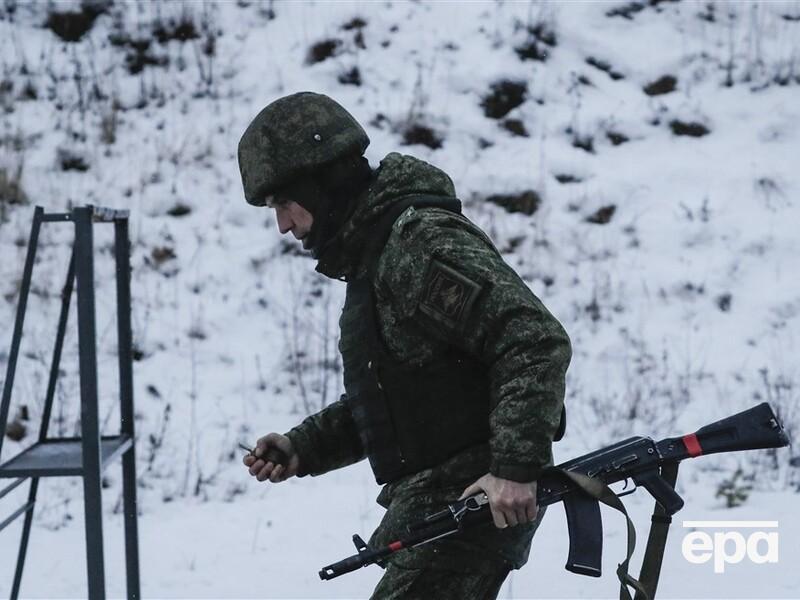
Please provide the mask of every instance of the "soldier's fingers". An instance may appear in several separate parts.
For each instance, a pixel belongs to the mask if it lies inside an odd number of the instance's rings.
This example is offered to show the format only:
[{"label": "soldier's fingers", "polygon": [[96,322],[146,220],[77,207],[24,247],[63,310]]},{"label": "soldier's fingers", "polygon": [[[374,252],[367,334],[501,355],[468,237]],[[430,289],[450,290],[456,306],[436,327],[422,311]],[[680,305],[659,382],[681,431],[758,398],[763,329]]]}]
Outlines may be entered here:
[{"label": "soldier's fingers", "polygon": [[530,502],[526,507],[525,512],[527,520],[531,522],[537,519],[538,513],[538,507],[534,502]]},{"label": "soldier's fingers", "polygon": [[503,513],[490,506],[493,519],[494,523],[497,528],[504,528],[508,526],[506,519]]},{"label": "soldier's fingers", "polygon": [[266,436],[265,436],[258,439],[254,449],[253,454],[259,458],[266,449],[267,444],[266,440]]},{"label": "soldier's fingers", "polygon": [[291,441],[287,437],[276,433],[272,433],[267,436],[267,441],[270,445],[274,446],[286,454],[290,454],[292,449]]},{"label": "soldier's fingers", "polygon": [[283,465],[279,464],[272,471],[269,478],[271,482],[276,483],[281,481],[282,476],[285,469]]},{"label": "soldier's fingers", "polygon": [[527,514],[526,509],[523,507],[516,510],[515,514],[518,524],[523,524],[528,522]]},{"label": "soldier's fingers", "polygon": [[477,481],[466,488],[458,499],[460,500],[477,493],[483,490],[478,486]]},{"label": "soldier's fingers", "polygon": [[260,470],[264,467],[265,464],[263,460],[258,459],[250,466],[249,471],[250,475],[256,476]]},{"label": "soldier's fingers", "polygon": [[248,467],[255,461],[255,457],[253,455],[249,454],[243,457],[243,463]]},{"label": "soldier's fingers", "polygon": [[258,481],[265,481],[270,475],[274,467],[273,463],[271,461],[266,463],[266,464],[260,471],[257,476]]},{"label": "soldier's fingers", "polygon": [[506,521],[509,526],[515,526],[519,523],[516,512],[513,510],[509,510],[503,514]]}]

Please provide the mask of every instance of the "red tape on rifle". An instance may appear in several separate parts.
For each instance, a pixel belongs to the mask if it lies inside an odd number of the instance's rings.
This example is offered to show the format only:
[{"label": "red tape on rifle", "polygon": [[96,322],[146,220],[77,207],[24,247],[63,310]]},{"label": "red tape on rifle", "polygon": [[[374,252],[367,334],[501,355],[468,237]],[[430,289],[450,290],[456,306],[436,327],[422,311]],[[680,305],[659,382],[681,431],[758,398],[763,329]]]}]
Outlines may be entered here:
[{"label": "red tape on rifle", "polygon": [[682,441],[683,441],[688,452],[691,457],[696,457],[702,455],[703,451],[697,437],[694,433],[683,436]]},{"label": "red tape on rifle", "polygon": [[395,551],[397,551],[403,548],[403,545],[401,541],[397,541],[392,543],[388,546],[390,550]]}]

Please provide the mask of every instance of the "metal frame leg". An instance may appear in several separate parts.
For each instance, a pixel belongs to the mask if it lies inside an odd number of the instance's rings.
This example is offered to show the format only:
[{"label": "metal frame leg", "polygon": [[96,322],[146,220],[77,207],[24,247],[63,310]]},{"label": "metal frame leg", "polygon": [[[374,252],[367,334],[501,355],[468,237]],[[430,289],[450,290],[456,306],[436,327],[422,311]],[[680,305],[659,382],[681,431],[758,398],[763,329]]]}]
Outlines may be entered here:
[{"label": "metal frame leg", "polygon": [[101,463],[98,414],[96,338],[94,289],[92,211],[91,206],[73,209],[76,236],[75,245],[78,303],[79,363],[80,377],[83,474],[88,582],[88,597],[92,600],[105,598],[103,542],[102,529],[102,504],[100,475]]},{"label": "metal frame leg", "polygon": [[[20,296],[16,316],[2,399],[0,403],[0,455],[2,452],[2,445],[4,440],[19,350],[21,342],[24,321],[38,241],[44,211],[43,207],[36,207],[34,214],[20,289]],[[12,585],[11,598],[15,600],[18,596],[32,521],[33,507],[31,502],[35,500],[38,484],[38,480],[33,478],[29,492],[28,505],[23,526],[23,530],[15,570],[14,580]]]},{"label": "metal frame leg", "polygon": [[[132,352],[130,281],[130,254],[127,218],[115,221],[115,244],[117,299],[118,347],[121,414],[121,433],[128,436],[135,441],[135,425],[133,405]],[[139,600],[140,595],[137,515],[135,455],[135,442],[122,456],[125,545],[127,594],[129,600]]]},{"label": "metal frame leg", "polygon": [[30,507],[26,512],[24,520],[22,534],[19,548],[16,568],[10,596],[11,600],[17,600],[19,593],[31,527],[35,502],[38,488],[39,478],[34,477],[32,479],[28,497],[28,504]]},{"label": "metal frame leg", "polygon": [[4,439],[17,361],[22,334],[24,320],[38,240],[40,228],[44,211],[42,207],[36,207],[30,235],[26,258],[20,290],[19,302],[17,310],[10,352],[7,365],[6,378],[4,384],[2,400],[0,404],[0,449],[0,456],[2,452],[2,447]]},{"label": "metal frame leg", "polygon": [[39,436],[39,442],[46,441],[54,397],[59,374],[59,369],[68,319],[70,304],[75,282],[75,251],[74,246],[68,268],[66,281],[62,291],[62,302],[52,359],[45,402]]},{"label": "metal frame leg", "polygon": [[[105,599],[101,475],[102,459],[98,412],[97,364],[93,244],[93,223],[98,221],[115,223],[115,238],[121,422],[120,437],[131,441],[122,458],[127,590],[129,600],[140,600],[137,522],[135,440],[133,401],[130,278],[130,257],[127,211],[112,211],[88,206],[75,209],[69,214],[45,214],[43,207],[36,207],[29,242],[2,399],[0,403],[0,433],[4,431],[10,407],[11,394],[41,223],[73,221],[75,228],[75,239],[66,282],[62,294],[62,305],[39,437],[39,443],[46,441],[73,288],[77,281],[77,305],[82,438],[81,442],[83,463],[81,473],[83,479],[88,585],[88,597],[93,600]],[[31,478],[28,502],[0,524],[0,531],[23,512],[26,512],[11,595],[12,600],[18,597],[32,523],[33,514],[40,476]],[[20,478],[0,491],[0,499],[24,482],[26,478]],[[0,454],[4,438],[0,434]]]},{"label": "metal frame leg", "polygon": [[[73,250],[70,261],[66,281],[62,293],[62,304],[57,331],[46,396],[39,434],[39,442],[46,440],[53,400],[58,376],[58,372],[65,334],[71,297],[73,289],[75,274],[75,254]],[[11,595],[11,599],[15,600],[18,596],[23,572],[39,481],[38,477],[33,477],[31,483],[28,500],[31,507],[27,512],[25,516]]]}]

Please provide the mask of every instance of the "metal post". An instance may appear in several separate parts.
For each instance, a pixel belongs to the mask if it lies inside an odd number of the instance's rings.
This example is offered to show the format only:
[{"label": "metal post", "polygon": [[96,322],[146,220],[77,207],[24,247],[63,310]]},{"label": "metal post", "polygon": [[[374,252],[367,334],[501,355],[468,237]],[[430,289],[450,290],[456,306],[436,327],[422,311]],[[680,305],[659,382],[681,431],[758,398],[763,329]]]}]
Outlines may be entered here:
[{"label": "metal post", "polygon": [[[121,434],[128,436],[135,442],[135,424],[133,402],[132,349],[130,281],[130,249],[128,231],[128,218],[115,220],[115,245],[116,265],[118,344],[120,393],[121,411]],[[135,457],[135,443],[132,444],[122,457],[124,514],[127,594],[129,600],[136,600],[140,599],[137,516]]]},{"label": "metal post", "polygon": [[39,441],[42,442],[47,439],[47,434],[54,396],[58,378],[61,357],[68,318],[71,299],[74,287],[75,273],[75,248],[73,248],[68,268],[66,281],[62,291],[62,302],[57,331],[46,396],[39,436]]},{"label": "metal post", "polygon": [[76,230],[75,247],[78,303],[79,362],[80,376],[82,443],[83,475],[88,583],[88,597],[92,600],[99,600],[105,598],[102,528],[102,504],[100,475],[101,463],[98,414],[97,374],[93,257],[92,207],[83,207],[72,210]]},{"label": "metal post", "polygon": [[[68,316],[75,275],[75,253],[73,249],[69,264],[66,282],[62,291],[62,303],[53,354],[46,397],[39,434],[39,442],[46,441],[49,422],[55,391]],[[38,487],[39,477],[32,477],[28,500],[31,507],[25,515],[11,595],[12,600],[18,597],[32,522],[34,508]]]},{"label": "metal post", "polygon": [[34,217],[29,240],[25,265],[20,288],[20,294],[10,352],[8,360],[2,400],[0,404],[0,457],[2,453],[2,447],[5,434],[17,361],[22,334],[25,313],[39,234],[44,208],[36,206],[34,213]]},{"label": "metal post", "polygon": [[39,479],[34,477],[31,481],[29,492],[27,505],[29,508],[26,512],[24,519],[23,530],[19,548],[16,568],[10,596],[11,600],[17,600],[21,583],[28,541],[32,522],[33,510],[38,488]]}]

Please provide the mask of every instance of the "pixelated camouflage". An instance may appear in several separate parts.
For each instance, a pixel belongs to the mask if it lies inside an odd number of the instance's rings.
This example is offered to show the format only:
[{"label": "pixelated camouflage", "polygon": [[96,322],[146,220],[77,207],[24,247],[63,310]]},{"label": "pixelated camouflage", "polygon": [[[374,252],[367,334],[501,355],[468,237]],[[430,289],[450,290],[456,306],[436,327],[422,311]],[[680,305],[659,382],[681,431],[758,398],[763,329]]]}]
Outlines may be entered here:
[{"label": "pixelated camouflage", "polygon": [[350,113],[328,96],[310,92],[300,92],[279,99],[266,106],[252,121],[241,138],[238,148],[238,160],[246,201],[252,205],[265,206],[265,196],[304,173],[310,172],[324,164],[352,154],[363,154],[370,141],[365,131]]},{"label": "pixelated camouflage", "polygon": [[[384,340],[393,355],[403,361],[415,364],[427,362],[451,345],[475,357],[488,367],[491,385],[490,420],[491,472],[496,476],[517,481],[532,481],[551,459],[551,443],[560,420],[564,394],[564,376],[571,357],[571,347],[564,329],[509,266],[485,234],[465,218],[442,209],[409,210],[399,219],[380,258],[376,280],[377,304]],[[451,278],[450,291],[457,290],[461,297],[448,314],[445,292],[435,285],[446,276]]]},{"label": "pixelated camouflage", "polygon": [[508,568],[501,567],[491,573],[475,572],[467,573],[446,571],[428,566],[418,569],[408,569],[391,564],[381,579],[369,600],[428,600],[432,598],[439,600],[457,599],[482,600],[495,600],[508,573]]},{"label": "pixelated camouflage", "polygon": [[[572,354],[569,339],[563,328],[503,259],[489,238],[465,217],[439,208],[408,209],[398,218],[379,260],[374,285],[377,319],[386,348],[396,360],[412,365],[425,365],[453,345],[487,365],[491,386],[490,440],[475,446],[432,468],[402,478],[383,487],[377,501],[388,510],[370,542],[383,545],[404,532],[404,527],[454,500],[470,484],[486,473],[518,481],[532,481],[552,462],[551,443],[559,422],[564,398],[564,377]],[[342,233],[345,249],[338,272],[353,275],[367,272],[360,253],[371,226],[400,197],[413,193],[454,196],[452,180],[440,170],[413,157],[392,153],[382,160],[371,185]],[[407,568],[431,566],[463,572],[493,570],[503,565],[519,568],[526,562],[538,521],[505,529],[483,528],[440,540],[414,550],[393,555],[392,563]],[[287,433],[299,455],[304,474],[318,475],[365,458],[347,401],[340,399]]]}]

